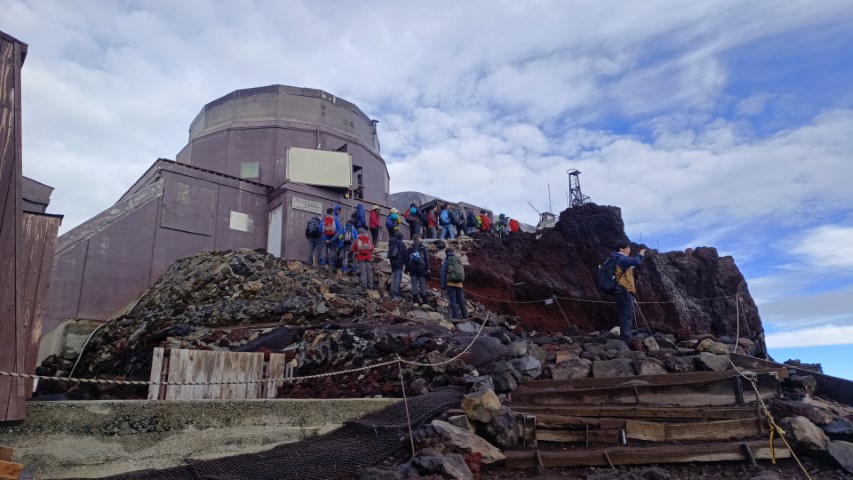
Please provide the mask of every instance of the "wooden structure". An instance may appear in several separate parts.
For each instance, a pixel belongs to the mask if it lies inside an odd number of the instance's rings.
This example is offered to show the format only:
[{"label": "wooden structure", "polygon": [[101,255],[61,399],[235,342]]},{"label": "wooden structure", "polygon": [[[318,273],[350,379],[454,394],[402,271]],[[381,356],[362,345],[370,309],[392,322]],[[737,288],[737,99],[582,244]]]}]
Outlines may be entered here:
[{"label": "wooden structure", "polygon": [[151,372],[150,381],[186,382],[198,385],[150,385],[148,400],[255,399],[276,397],[278,389],[284,382],[273,379],[283,379],[285,375],[285,355],[276,353],[211,351],[155,348]]},{"label": "wooden structure", "polygon": [[14,449],[0,445],[0,480],[18,480],[23,469],[23,465],[12,462],[12,456],[14,453]]},{"label": "wooden structure", "polygon": [[[780,380],[788,377],[787,369],[767,366],[751,370],[759,396],[750,383],[736,371],[709,372],[589,379],[527,381],[511,394],[512,409],[535,427],[533,448],[506,452],[506,467],[513,468],[634,465],[643,464],[767,459],[771,454],[767,440],[755,440],[767,434],[759,401],[777,397],[781,392]],[[577,444],[571,449],[539,450],[539,442]],[[781,443],[775,453],[780,458],[787,456],[788,452]],[[701,442],[695,445],[684,443]]]},{"label": "wooden structure", "polygon": [[[21,121],[21,69],[26,55],[27,45],[0,31],[0,343],[0,371],[20,372],[25,366],[29,333],[25,326],[23,234],[22,190]],[[0,421],[23,419],[25,415],[26,382],[22,379],[0,376]]]}]

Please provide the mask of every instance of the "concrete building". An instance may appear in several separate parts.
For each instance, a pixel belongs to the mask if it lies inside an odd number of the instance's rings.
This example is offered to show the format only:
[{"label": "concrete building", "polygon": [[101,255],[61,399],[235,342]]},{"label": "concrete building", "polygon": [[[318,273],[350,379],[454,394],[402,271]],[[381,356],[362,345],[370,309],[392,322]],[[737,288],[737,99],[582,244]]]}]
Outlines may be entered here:
[{"label": "concrete building", "polygon": [[321,90],[275,85],[235,91],[204,106],[190,125],[188,143],[177,155],[176,160],[158,159],[113,206],[58,238],[44,331],[49,332],[67,320],[105,321],[123,313],[177,260],[199,252],[240,248],[263,249],[283,258],[300,259],[308,257],[304,230],[309,219],[336,205],[342,205],[342,221],[362,202],[367,211],[376,203],[386,215],[390,176],[380,154],[376,126],[356,105]]}]

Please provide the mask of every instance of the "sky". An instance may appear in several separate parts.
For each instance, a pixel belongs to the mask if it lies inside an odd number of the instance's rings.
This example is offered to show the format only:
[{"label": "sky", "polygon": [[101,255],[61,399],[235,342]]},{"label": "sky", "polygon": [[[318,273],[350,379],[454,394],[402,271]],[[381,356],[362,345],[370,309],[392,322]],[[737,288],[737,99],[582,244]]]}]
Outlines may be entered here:
[{"label": "sky", "polygon": [[24,174],[55,188],[48,212],[64,214],[63,233],[112,205],[158,157],[173,158],[187,142],[189,124],[204,104],[234,90],[273,84],[318,88],[353,102],[378,121],[382,154],[388,165],[392,192],[412,190],[483,205],[534,225],[539,218],[533,209],[560,211],[567,207],[568,169],[579,169],[582,191],[598,204],[620,206],[629,238],[665,252],[707,245],[734,257],[760,310],[771,355],[780,362],[791,358],[822,363],[827,374],[853,378],[853,187],[853,3],[848,0],[800,1],[554,1],[542,0],[400,1],[141,1],[89,0],[84,2],[0,0],[0,29],[30,45],[23,71]]}]

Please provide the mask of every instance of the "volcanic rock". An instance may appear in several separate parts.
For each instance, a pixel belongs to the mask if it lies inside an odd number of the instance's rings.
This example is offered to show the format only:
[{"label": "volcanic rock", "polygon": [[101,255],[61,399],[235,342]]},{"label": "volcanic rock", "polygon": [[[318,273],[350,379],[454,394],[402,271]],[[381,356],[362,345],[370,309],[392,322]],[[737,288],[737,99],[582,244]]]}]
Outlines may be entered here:
[{"label": "volcanic rock", "polygon": [[849,473],[853,474],[853,443],[842,441],[830,441],[827,449],[830,456],[843,468]]},{"label": "volcanic rock", "polygon": [[465,428],[460,428],[447,422],[435,420],[430,425],[422,428],[429,431],[419,436],[419,443],[416,443],[416,448],[426,447],[431,448],[443,453],[447,452],[465,454],[476,452],[480,454],[483,463],[489,464],[504,460],[506,458],[503,453],[488,442]]},{"label": "volcanic rock", "polygon": [[481,389],[465,395],[462,401],[462,407],[469,419],[473,421],[485,423],[491,422],[502,413],[501,409],[502,407],[500,401],[494,391],[487,389]]},{"label": "volcanic rock", "polygon": [[781,428],[787,433],[787,437],[795,449],[801,452],[812,455],[816,455],[825,450],[829,443],[829,439],[821,429],[804,417],[803,416],[784,418],[780,423]]},{"label": "volcanic rock", "polygon": [[592,376],[595,378],[606,378],[613,377],[634,376],[634,371],[632,361],[627,358],[617,358],[609,361],[595,361],[592,365]]}]

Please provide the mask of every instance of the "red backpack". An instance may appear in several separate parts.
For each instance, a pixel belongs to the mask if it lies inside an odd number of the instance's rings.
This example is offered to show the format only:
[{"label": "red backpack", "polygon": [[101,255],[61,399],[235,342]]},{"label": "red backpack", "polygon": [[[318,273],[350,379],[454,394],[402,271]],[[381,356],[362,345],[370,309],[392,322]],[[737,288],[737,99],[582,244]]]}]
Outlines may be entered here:
[{"label": "red backpack", "polygon": [[360,253],[367,253],[373,250],[373,246],[369,237],[365,235],[359,235],[357,242],[357,248]]},{"label": "red backpack", "polygon": [[323,221],[324,227],[323,231],[325,236],[331,236],[335,235],[336,231],[334,217],[329,215],[325,216]]}]

